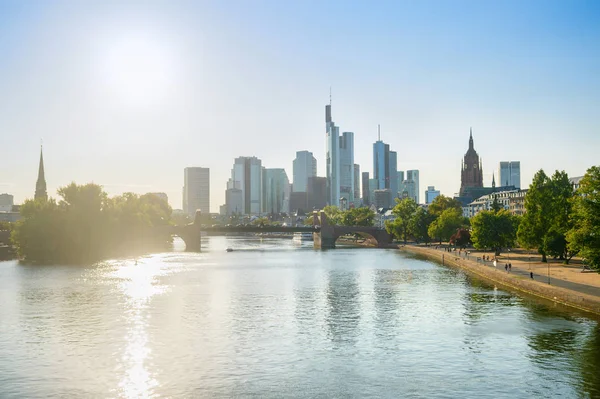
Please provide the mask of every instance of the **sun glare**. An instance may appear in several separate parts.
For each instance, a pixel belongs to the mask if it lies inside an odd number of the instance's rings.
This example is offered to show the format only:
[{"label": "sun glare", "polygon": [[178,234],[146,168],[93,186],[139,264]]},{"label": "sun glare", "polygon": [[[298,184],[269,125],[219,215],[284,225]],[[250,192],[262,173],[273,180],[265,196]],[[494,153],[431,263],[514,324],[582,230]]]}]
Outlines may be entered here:
[{"label": "sun glare", "polygon": [[104,76],[104,88],[116,96],[121,103],[133,106],[144,106],[159,103],[164,99],[170,87],[173,83],[175,72],[173,66],[173,59],[168,47],[163,43],[150,37],[136,36],[121,37],[118,41],[110,44],[107,52],[103,61],[104,66],[101,71]]}]

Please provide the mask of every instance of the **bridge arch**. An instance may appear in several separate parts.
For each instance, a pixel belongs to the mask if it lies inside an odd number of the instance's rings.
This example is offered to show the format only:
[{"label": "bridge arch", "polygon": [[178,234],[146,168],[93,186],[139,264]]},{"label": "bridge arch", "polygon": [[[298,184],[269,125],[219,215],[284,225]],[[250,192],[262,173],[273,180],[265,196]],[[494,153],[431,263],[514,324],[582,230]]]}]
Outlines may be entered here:
[{"label": "bridge arch", "polygon": [[391,242],[391,238],[386,230],[371,226],[341,226],[331,224],[324,211],[320,211],[318,216],[315,211],[313,215],[313,224],[320,222],[320,231],[313,234],[314,238],[314,244],[315,248],[335,248],[335,243],[339,237],[349,234],[356,234],[373,239],[377,244],[378,247],[384,247]]}]

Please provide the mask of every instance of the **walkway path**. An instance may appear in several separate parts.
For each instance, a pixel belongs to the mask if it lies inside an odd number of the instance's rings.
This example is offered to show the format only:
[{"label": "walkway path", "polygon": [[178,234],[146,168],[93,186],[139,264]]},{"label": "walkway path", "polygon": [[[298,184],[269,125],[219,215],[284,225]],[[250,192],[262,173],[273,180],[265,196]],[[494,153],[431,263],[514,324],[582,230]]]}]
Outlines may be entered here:
[{"label": "walkway path", "polygon": [[[600,296],[600,274],[595,272],[586,271],[582,273],[582,265],[566,265],[559,261],[551,261],[542,264],[540,255],[534,255],[521,251],[514,253],[505,253],[498,257],[496,269],[503,271],[506,263],[512,263],[511,274],[526,278],[530,278],[530,272],[534,273],[534,280],[556,286],[591,295]],[[464,259],[468,257],[469,260],[475,261],[484,266],[494,269],[493,260],[493,253],[472,251],[467,256],[464,251],[460,253],[457,251],[448,253],[449,256],[460,257]],[[491,260],[487,261],[482,260],[484,256],[489,256]],[[444,254],[444,249],[439,247],[438,251]]]}]

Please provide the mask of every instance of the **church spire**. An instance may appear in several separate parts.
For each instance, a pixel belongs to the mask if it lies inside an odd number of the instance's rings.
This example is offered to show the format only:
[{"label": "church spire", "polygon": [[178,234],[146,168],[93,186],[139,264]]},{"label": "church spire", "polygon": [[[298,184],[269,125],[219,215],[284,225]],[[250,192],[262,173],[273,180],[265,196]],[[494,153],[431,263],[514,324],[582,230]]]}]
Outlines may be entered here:
[{"label": "church spire", "polygon": [[474,149],[474,146],[472,134],[472,128],[470,128],[470,132],[469,145],[469,150]]},{"label": "church spire", "polygon": [[41,145],[40,150],[40,157],[38,174],[38,178],[36,184],[36,189],[34,198],[36,199],[40,198],[47,199],[46,183],[45,178],[44,168],[43,161],[43,149]]}]

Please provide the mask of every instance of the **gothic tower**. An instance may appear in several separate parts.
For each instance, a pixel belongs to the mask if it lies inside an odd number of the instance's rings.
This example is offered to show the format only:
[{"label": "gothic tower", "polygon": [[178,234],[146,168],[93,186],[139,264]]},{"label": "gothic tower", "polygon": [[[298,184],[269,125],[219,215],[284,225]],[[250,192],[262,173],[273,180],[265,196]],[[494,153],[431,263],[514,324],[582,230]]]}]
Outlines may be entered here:
[{"label": "gothic tower", "polygon": [[46,183],[45,178],[43,160],[43,152],[41,147],[40,154],[39,169],[38,174],[38,178],[36,184],[35,199],[42,198],[45,200],[47,199]]},{"label": "gothic tower", "polygon": [[473,187],[483,187],[483,175],[481,162],[477,153],[474,148],[474,144],[472,134],[472,129],[470,130],[469,147],[465,155],[463,160],[461,174],[461,181],[460,196],[464,196],[465,192],[465,189]]}]

